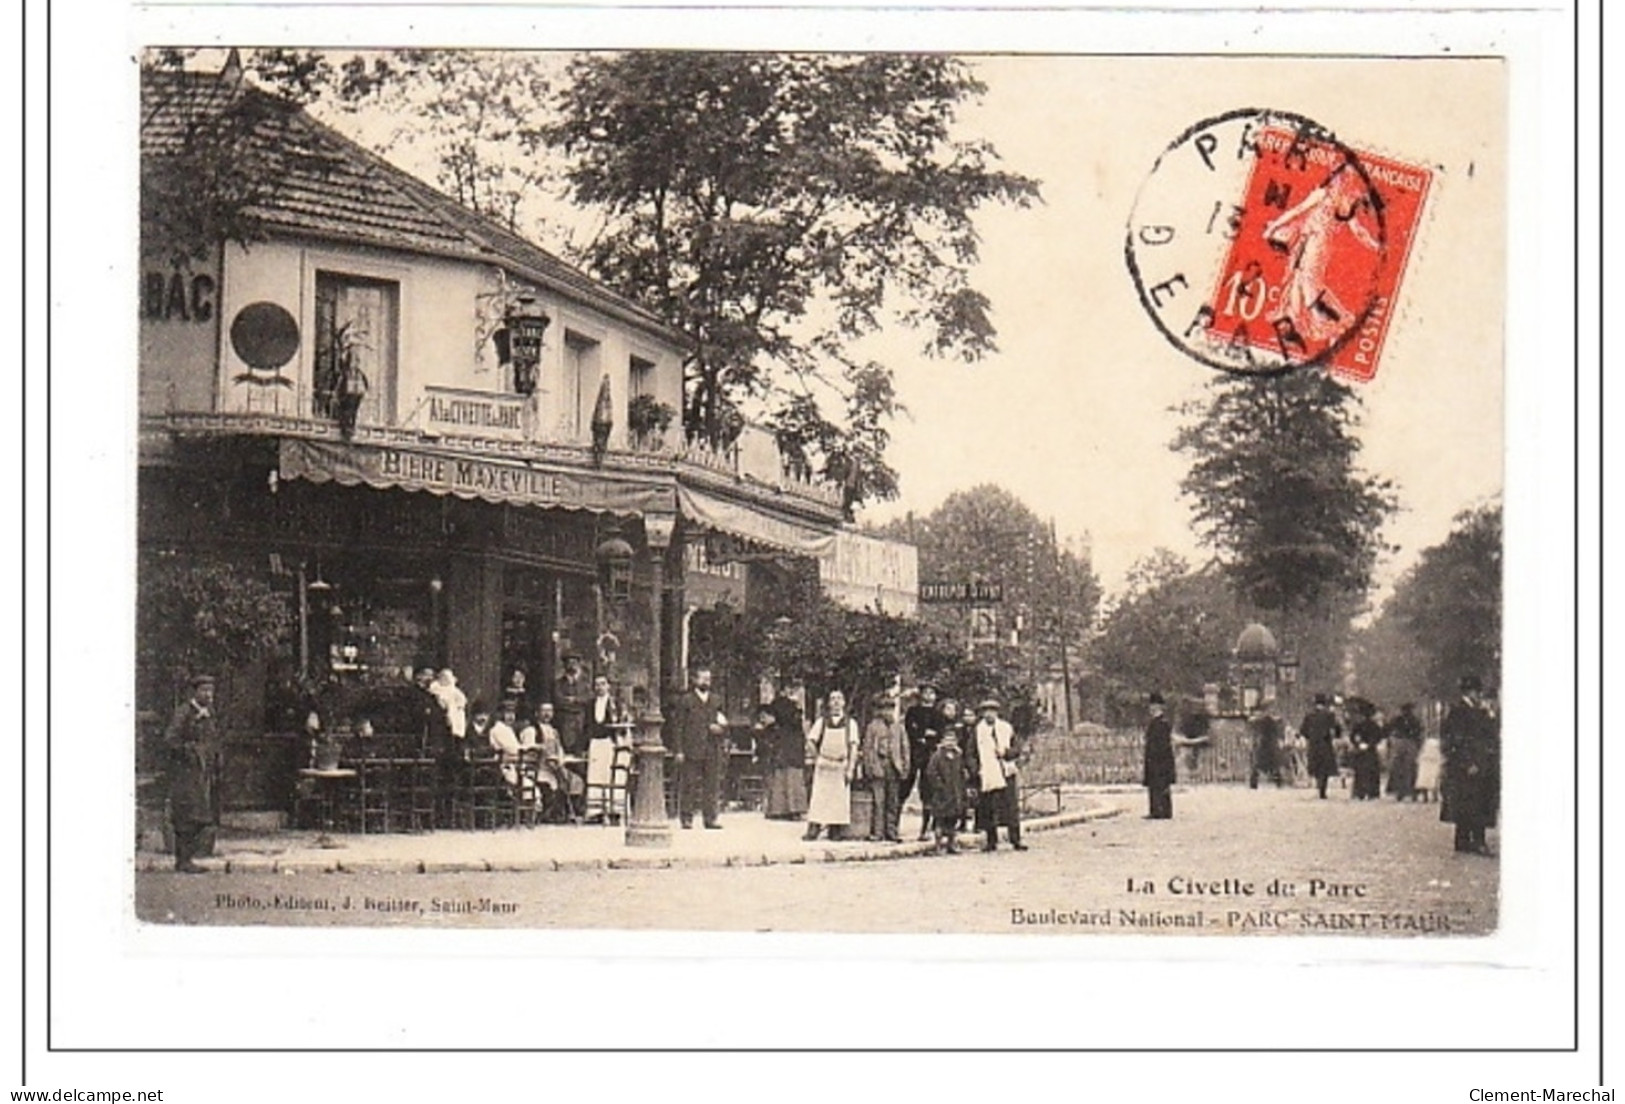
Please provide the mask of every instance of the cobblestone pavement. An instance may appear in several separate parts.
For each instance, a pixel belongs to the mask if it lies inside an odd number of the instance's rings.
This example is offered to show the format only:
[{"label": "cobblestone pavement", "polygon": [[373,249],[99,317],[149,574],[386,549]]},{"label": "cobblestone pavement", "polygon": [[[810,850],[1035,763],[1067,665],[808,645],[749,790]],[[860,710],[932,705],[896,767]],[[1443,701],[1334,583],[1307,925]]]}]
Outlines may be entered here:
[{"label": "cobblestone pavement", "polygon": [[1499,860],[1452,853],[1450,827],[1439,822],[1437,805],[1351,802],[1344,791],[1320,802],[1311,791],[1211,787],[1176,793],[1174,821],[1142,820],[1144,796],[1130,792],[1106,798],[1124,805],[1123,815],[1032,836],[1030,851],[904,858],[886,861],[731,868],[428,873],[238,873],[188,877],[157,870],[137,873],[136,910],[145,920],[197,924],[315,924],[788,931],[1062,933],[1429,935],[1487,934],[1496,925]]}]

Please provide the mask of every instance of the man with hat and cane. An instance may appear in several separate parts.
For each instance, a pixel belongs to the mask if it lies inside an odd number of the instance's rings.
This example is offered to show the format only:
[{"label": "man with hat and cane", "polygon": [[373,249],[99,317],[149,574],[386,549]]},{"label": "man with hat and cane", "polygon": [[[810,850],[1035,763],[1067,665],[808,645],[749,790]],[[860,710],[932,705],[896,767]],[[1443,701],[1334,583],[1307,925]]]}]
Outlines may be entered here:
[{"label": "man with hat and cane", "polygon": [[1329,696],[1322,693],[1315,695],[1311,712],[1306,715],[1300,727],[1300,734],[1306,743],[1308,773],[1315,779],[1319,798],[1326,799],[1328,779],[1339,771],[1335,743],[1342,735],[1342,728],[1331,708]]},{"label": "man with hat and cane", "polygon": [[1001,704],[996,698],[986,698],[978,707],[980,718],[969,732],[966,753],[967,773],[977,781],[979,789],[977,812],[978,827],[986,834],[985,851],[997,850],[997,828],[1003,821],[1013,850],[1024,851],[1028,849],[1021,839],[1019,787],[1017,763],[1021,749],[1010,723],[999,718]]},{"label": "man with hat and cane", "polygon": [[1165,713],[1165,700],[1161,692],[1153,691],[1148,695],[1147,703],[1150,716],[1144,733],[1144,764],[1143,783],[1148,790],[1149,810],[1146,819],[1172,819],[1171,788],[1176,778],[1176,772],[1171,723]]},{"label": "man with hat and cane", "polygon": [[1486,829],[1496,823],[1499,799],[1499,723],[1481,701],[1482,684],[1476,676],[1468,675],[1460,679],[1461,698],[1451,706],[1440,725],[1440,740],[1443,759],[1441,821],[1455,824],[1454,851],[1492,855],[1486,841]]},{"label": "man with hat and cane", "polygon": [[218,727],[214,714],[215,678],[201,673],[192,677],[189,698],[178,706],[165,732],[164,745],[169,804],[176,872],[196,875],[206,871],[193,860],[200,851],[206,831],[217,822],[216,783],[219,749]]}]

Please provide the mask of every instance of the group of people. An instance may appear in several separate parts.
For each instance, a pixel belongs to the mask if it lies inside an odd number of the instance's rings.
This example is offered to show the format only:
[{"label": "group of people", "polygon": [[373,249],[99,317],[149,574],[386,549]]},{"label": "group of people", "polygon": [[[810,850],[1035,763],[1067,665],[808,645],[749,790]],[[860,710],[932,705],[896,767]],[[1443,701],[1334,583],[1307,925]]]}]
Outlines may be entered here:
[{"label": "group of people", "polygon": [[[1349,699],[1342,717],[1328,694],[1317,694],[1297,733],[1306,772],[1314,780],[1319,799],[1327,799],[1329,780],[1348,770],[1351,800],[1380,800],[1386,751],[1387,793],[1399,801],[1440,799],[1442,821],[1455,825],[1455,850],[1489,855],[1485,832],[1496,823],[1499,806],[1500,725],[1498,716],[1475,675],[1460,680],[1460,694],[1443,715],[1437,737],[1427,735],[1413,703],[1403,703],[1391,718],[1385,718],[1374,702],[1360,698]],[[1148,696],[1149,719],[1145,729],[1143,782],[1148,792],[1148,819],[1172,818],[1172,788],[1176,780],[1175,748],[1201,742],[1175,733],[1163,696],[1155,691]],[[1262,703],[1253,709],[1247,722],[1252,740],[1249,786],[1256,789],[1262,777],[1283,786],[1291,752],[1281,721]]]},{"label": "group of people", "polygon": [[[483,701],[468,702],[452,671],[423,668],[417,674],[424,752],[441,763],[442,797],[448,801],[459,765],[477,754],[496,754],[504,780],[552,821],[581,821],[585,791],[595,772],[603,774],[615,743],[624,740],[623,707],[614,697],[607,676],[586,677],[580,658],[569,654],[550,698],[531,694],[524,669],[512,668],[494,713]],[[521,758],[535,748],[537,765],[534,779],[520,770]]]},{"label": "group of people", "polygon": [[[851,829],[853,791],[866,791],[872,800],[868,840],[901,843],[901,809],[918,788],[922,813],[919,840],[935,840],[940,851],[958,851],[958,837],[973,807],[988,851],[998,847],[998,828],[1003,826],[1012,847],[1023,851],[1019,814],[1019,762],[1022,746],[996,698],[980,701],[974,718],[964,720],[954,699],[939,700],[936,686],[919,686],[906,710],[898,694],[883,691],[870,698],[867,724],[860,723],[843,691],[830,691],[812,722],[805,722],[798,686],[764,680],[753,728],[757,760],[762,770],[764,813],[771,820],[806,820],[805,840],[845,838]],[[671,730],[679,778],[678,815],[683,828],[691,827],[698,811],[706,828],[719,828],[717,812],[726,760],[726,720],[711,697],[711,671],[700,667],[677,708]]]}]

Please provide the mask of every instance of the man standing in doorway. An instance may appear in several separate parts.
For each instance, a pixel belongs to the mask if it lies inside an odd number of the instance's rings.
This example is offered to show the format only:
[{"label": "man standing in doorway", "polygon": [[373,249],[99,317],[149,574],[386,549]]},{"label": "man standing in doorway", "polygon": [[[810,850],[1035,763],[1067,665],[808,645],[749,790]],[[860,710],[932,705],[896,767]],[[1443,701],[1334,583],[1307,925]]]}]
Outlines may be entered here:
[{"label": "man standing in doorway", "polygon": [[585,715],[590,689],[583,671],[582,660],[578,655],[571,653],[564,656],[564,673],[555,680],[553,699],[561,741],[566,752],[571,755],[583,755],[586,750]]},{"label": "man standing in doorway", "polygon": [[215,678],[208,675],[193,676],[188,700],[178,706],[165,733],[164,742],[169,804],[176,870],[181,873],[196,874],[206,872],[194,860],[201,849],[204,833],[217,822],[216,795],[217,765],[219,750],[218,728],[214,713]]},{"label": "man standing in doorway", "polygon": [[1165,712],[1165,700],[1160,692],[1152,691],[1147,698],[1149,717],[1144,736],[1144,765],[1143,782],[1148,791],[1149,803],[1148,819],[1172,819],[1171,788],[1177,775],[1172,740],[1172,725]]},{"label": "man standing in doorway", "polygon": [[722,777],[726,752],[726,718],[714,702],[711,693],[712,673],[708,667],[699,667],[693,672],[692,687],[680,700],[676,711],[675,761],[679,771],[678,808],[680,823],[684,829],[691,828],[695,807],[699,806],[706,829],[721,829],[718,817]]}]

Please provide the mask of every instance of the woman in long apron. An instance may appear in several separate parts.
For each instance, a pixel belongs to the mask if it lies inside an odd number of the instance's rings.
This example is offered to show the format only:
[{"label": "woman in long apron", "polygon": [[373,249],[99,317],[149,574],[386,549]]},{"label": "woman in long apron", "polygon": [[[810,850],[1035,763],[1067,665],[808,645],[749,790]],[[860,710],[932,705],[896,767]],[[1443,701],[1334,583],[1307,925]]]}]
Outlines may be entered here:
[{"label": "woman in long apron", "polygon": [[860,741],[856,721],[847,714],[844,693],[834,690],[828,696],[825,713],[814,725],[808,736],[808,751],[814,768],[807,817],[808,827],[803,839],[816,840],[822,828],[828,827],[832,839],[837,837],[837,829],[850,825],[850,788],[855,775]]}]

